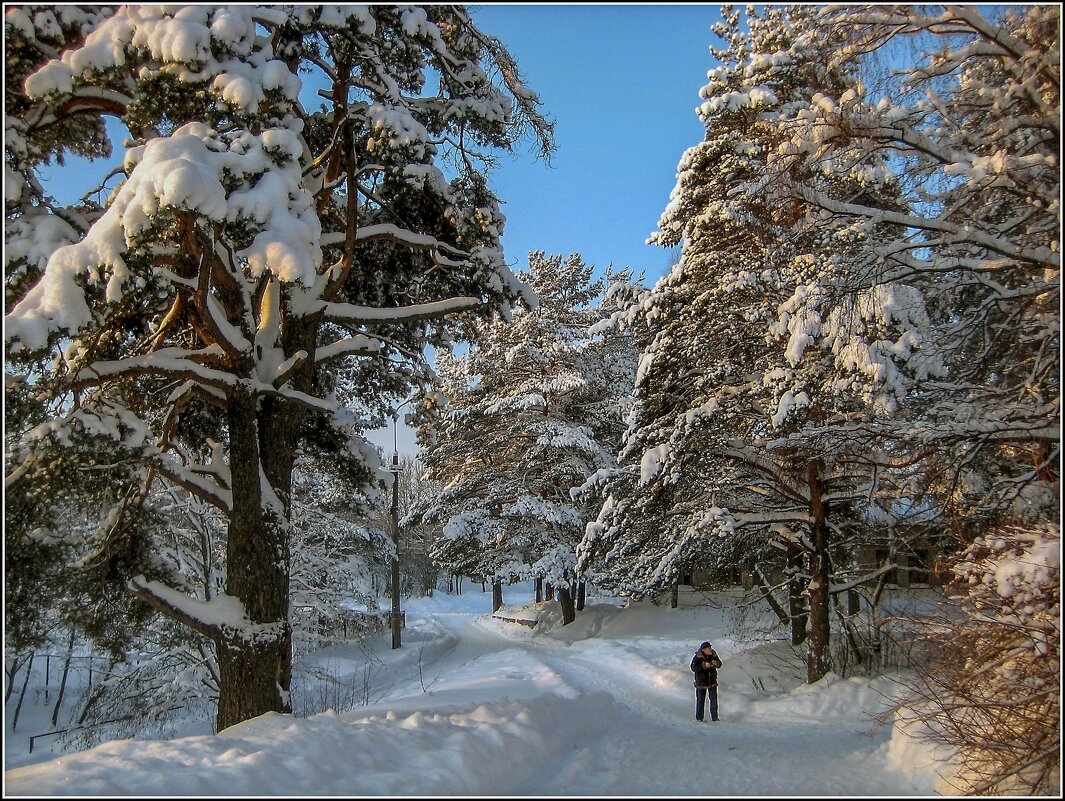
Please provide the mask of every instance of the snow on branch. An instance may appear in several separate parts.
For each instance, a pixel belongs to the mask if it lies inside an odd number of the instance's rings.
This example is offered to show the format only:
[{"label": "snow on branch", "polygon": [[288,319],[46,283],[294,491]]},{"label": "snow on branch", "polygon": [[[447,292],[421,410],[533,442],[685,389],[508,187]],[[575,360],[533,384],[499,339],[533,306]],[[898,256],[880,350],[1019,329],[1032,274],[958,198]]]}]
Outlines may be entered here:
[{"label": "snow on branch", "polygon": [[1060,269],[1060,257],[1048,247],[1029,249],[1017,246],[1009,241],[972,227],[954,224],[942,219],[909,215],[834,199],[805,185],[799,187],[804,200],[828,211],[854,216],[875,218],[880,221],[911,228],[936,231],[951,234],[956,244],[967,241],[1013,259],[1043,264],[1054,269]]},{"label": "snow on branch", "polygon": [[108,380],[146,375],[159,375],[169,377],[185,378],[221,389],[234,386],[237,379],[231,372],[210,368],[198,360],[215,359],[223,357],[221,346],[213,345],[196,351],[174,347],[162,349],[135,357],[117,360],[92,362],[79,369],[74,378],[74,385],[80,387],[103,383]]},{"label": "snow on branch", "polygon": [[338,340],[330,344],[316,349],[315,354],[315,363],[319,364],[339,357],[351,355],[372,355],[380,352],[381,344],[379,339],[360,334],[349,338]]},{"label": "snow on branch", "polygon": [[228,643],[254,644],[275,640],[283,635],[284,624],[280,622],[265,624],[254,623],[248,618],[243,605],[237,598],[220,592],[208,601],[201,601],[169,587],[158,581],[150,581],[140,574],[129,581],[127,586],[133,594],[160,612],[213,639],[220,639]]},{"label": "snow on branch", "polygon": [[325,320],[349,324],[410,322],[441,317],[455,313],[473,310],[483,303],[478,297],[454,297],[449,299],[403,307],[372,307],[341,303],[325,303]]},{"label": "snow on branch", "polygon": [[[461,267],[464,262],[450,259],[443,255],[444,251],[463,260],[470,258],[470,254],[441,241],[430,235],[417,233],[390,223],[381,223],[360,227],[356,233],[355,240],[359,242],[387,241],[410,248],[429,251],[435,263],[443,267]],[[346,240],[346,232],[335,232],[321,236],[322,247],[343,244]]]}]

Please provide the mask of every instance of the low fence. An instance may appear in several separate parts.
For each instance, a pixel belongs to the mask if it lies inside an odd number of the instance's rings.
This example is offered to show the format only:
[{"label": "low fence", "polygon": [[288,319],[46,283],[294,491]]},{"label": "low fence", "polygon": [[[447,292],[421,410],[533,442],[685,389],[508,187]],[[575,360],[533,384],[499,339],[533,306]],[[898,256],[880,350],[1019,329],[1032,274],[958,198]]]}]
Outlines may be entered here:
[{"label": "low fence", "polygon": [[60,709],[72,675],[82,679],[78,683],[81,687],[91,688],[95,682],[107,673],[108,660],[105,656],[44,653],[32,653],[22,665],[16,661],[9,667],[5,665],[5,674],[9,683],[5,693],[5,702],[11,698],[18,673],[24,671],[18,699],[12,718],[12,731],[16,730],[27,692],[31,688],[30,679],[36,673],[39,682],[43,667],[43,684],[33,684],[32,688],[38,699],[43,694],[44,703],[49,703],[55,696],[55,705],[52,717],[54,726],[58,720]]},{"label": "low fence", "polygon": [[[109,674],[109,659],[103,656],[44,653],[33,653],[22,661],[14,660],[5,666],[5,677],[8,682],[5,694],[5,703],[13,697],[16,685],[20,684],[17,701],[11,717],[11,732],[16,732],[23,706],[28,693],[40,703],[41,698],[47,704],[54,703],[51,719],[53,730],[29,736],[29,753],[33,752],[37,740],[62,734],[82,727],[57,728],[64,699],[69,687],[76,683],[76,689],[87,693],[94,684]],[[387,632],[392,628],[390,610],[363,611],[340,609],[327,616],[306,608],[296,613],[303,613],[303,627],[312,632],[318,640],[339,642],[370,637]],[[405,613],[400,613],[400,626],[405,629]],[[122,718],[97,724],[120,722],[131,718]]]},{"label": "low fence", "polygon": [[[338,641],[363,638],[388,631],[391,627],[391,619],[389,610],[376,610],[364,611],[341,609],[330,615],[316,614],[312,609],[297,610],[297,615],[303,617],[303,625],[318,638]],[[405,613],[400,612],[400,628],[405,628]]]}]

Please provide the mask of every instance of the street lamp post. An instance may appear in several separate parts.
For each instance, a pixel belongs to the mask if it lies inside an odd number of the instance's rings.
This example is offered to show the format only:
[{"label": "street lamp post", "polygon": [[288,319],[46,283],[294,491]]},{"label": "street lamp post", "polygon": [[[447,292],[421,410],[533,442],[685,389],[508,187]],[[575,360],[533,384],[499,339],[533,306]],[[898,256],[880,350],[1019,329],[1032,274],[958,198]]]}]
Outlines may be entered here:
[{"label": "street lamp post", "polygon": [[391,602],[390,617],[392,640],[392,649],[397,649],[401,647],[400,573],[398,556],[399,544],[399,487],[400,469],[398,451],[398,432],[397,427],[399,410],[412,401],[413,397],[398,406],[393,410],[393,424],[394,446],[391,469],[393,476],[391,515],[392,537],[395,551],[391,564]]}]

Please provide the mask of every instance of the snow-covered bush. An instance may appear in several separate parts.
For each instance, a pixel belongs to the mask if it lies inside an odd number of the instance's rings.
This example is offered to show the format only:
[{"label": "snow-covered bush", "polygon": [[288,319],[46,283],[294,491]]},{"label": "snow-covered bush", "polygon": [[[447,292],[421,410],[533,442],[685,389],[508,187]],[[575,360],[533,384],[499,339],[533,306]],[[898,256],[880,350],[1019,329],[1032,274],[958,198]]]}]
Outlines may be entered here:
[{"label": "snow-covered bush", "polygon": [[904,703],[901,714],[906,721],[919,721],[923,736],[950,747],[956,791],[973,795],[1054,795],[1060,788],[1060,697],[1061,691],[1060,634],[1060,527],[1055,524],[1038,527],[1010,527],[991,532],[977,539],[961,556],[954,568],[951,602],[940,615],[920,621],[923,634],[919,642],[931,659],[918,663],[920,682],[911,686],[912,696]]}]

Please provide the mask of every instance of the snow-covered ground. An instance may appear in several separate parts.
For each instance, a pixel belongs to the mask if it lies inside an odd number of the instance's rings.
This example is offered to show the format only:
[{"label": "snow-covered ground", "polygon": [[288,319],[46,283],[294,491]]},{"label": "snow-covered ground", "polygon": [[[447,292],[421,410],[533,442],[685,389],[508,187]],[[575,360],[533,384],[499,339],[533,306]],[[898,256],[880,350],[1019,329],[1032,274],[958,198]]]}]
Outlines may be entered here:
[{"label": "snow-covered ground", "polygon": [[[59,757],[13,744],[6,752],[5,795],[784,795],[926,796],[941,790],[926,750],[872,720],[893,688],[890,679],[829,678],[811,687],[803,684],[799,669],[786,667],[787,644],[742,636],[752,614],[733,611],[737,593],[714,594],[707,605],[673,609],[596,598],[571,626],[559,629],[557,614],[548,612],[535,630],[489,617],[490,595],[475,592],[407,601],[403,648],[393,652],[387,633],[364,645],[333,646],[303,664],[294,697],[305,709],[327,708],[330,701],[360,704],[340,713],[329,710],[303,717],[266,715],[213,735],[193,735],[165,741],[121,740]],[[702,639],[710,639],[721,656],[721,723],[696,723],[689,659]],[[506,599],[512,613],[532,600],[528,585],[507,588]]]}]

